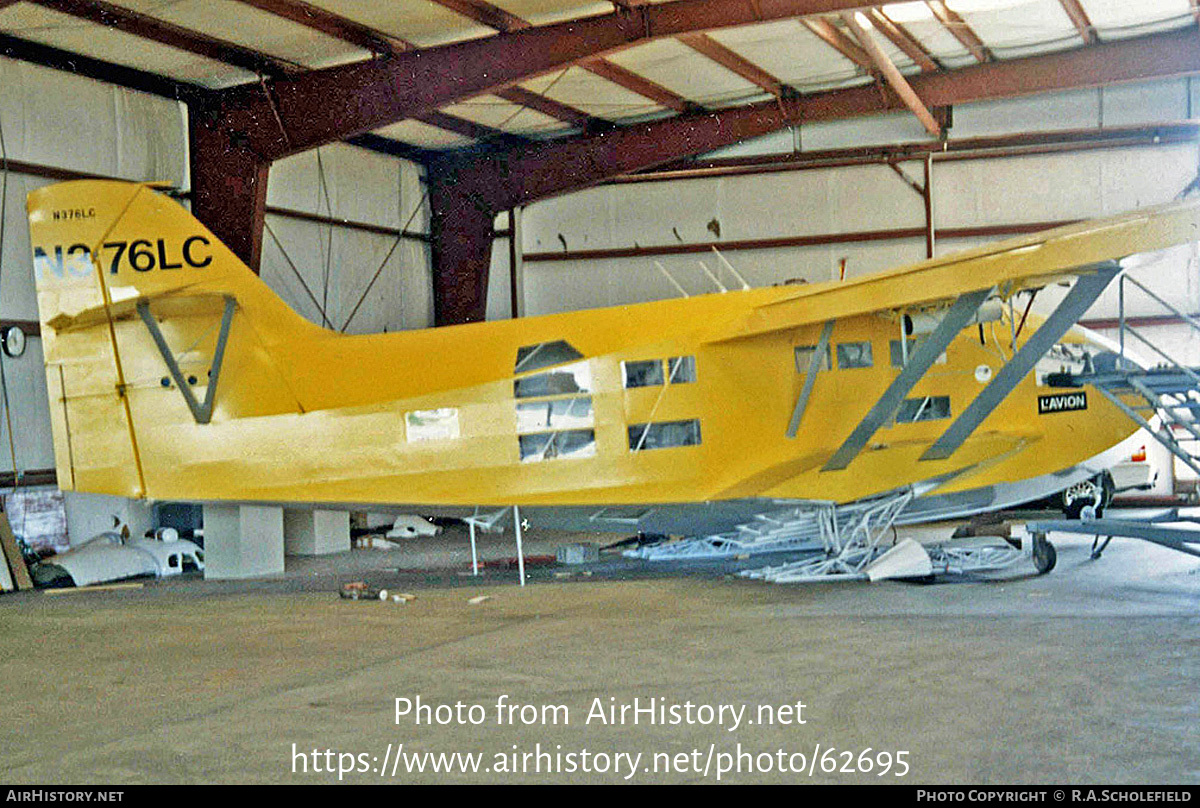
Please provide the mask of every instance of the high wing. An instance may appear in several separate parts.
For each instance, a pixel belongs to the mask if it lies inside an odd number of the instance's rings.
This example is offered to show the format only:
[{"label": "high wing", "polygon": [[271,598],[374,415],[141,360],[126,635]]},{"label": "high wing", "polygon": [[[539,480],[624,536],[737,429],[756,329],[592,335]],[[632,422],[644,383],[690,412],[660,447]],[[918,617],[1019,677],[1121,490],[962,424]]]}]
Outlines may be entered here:
[{"label": "high wing", "polygon": [[943,304],[980,289],[995,289],[1006,297],[1023,289],[1035,288],[1087,274],[1100,266],[1138,254],[1152,252],[1200,240],[1200,202],[1189,201],[1148,208],[1106,219],[1091,220],[1030,235],[1003,240],[971,250],[841,282],[794,286],[792,295],[760,305],[746,323],[745,336],[804,323],[840,319],[866,313]]}]

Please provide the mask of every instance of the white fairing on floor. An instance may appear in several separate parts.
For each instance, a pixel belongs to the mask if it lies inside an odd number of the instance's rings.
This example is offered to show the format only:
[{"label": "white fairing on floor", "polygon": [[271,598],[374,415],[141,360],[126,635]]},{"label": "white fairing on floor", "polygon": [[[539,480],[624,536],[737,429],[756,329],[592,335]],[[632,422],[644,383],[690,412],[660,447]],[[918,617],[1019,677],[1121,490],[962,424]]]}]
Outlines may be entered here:
[{"label": "white fairing on floor", "polygon": [[85,586],[144,576],[166,577],[179,575],[186,565],[200,570],[204,568],[203,551],[195,544],[185,539],[167,542],[149,539],[125,541],[117,533],[108,532],[64,553],[55,555],[40,562],[39,566],[57,567],[68,573],[76,586]]}]

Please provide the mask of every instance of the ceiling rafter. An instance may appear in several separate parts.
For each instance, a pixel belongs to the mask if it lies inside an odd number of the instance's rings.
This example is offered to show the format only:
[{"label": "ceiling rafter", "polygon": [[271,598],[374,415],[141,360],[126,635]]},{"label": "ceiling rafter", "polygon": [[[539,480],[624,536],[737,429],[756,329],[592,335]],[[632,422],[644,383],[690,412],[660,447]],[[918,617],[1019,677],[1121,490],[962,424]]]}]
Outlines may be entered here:
[{"label": "ceiling rafter", "polygon": [[[583,135],[535,143],[467,162],[448,155],[433,162],[431,171],[455,193],[501,210],[693,154],[708,152],[743,139],[760,136],[805,121],[848,119],[902,108],[898,101],[883,97],[874,86],[863,86],[641,123],[617,129],[602,137]],[[1193,27],[1082,48],[913,76],[909,83],[931,108],[1103,85],[1200,75],[1200,41]]]},{"label": "ceiling rafter", "polygon": [[435,3],[475,22],[502,32],[510,32],[531,26],[526,20],[484,0],[431,0]]},{"label": "ceiling rafter", "polygon": [[1086,12],[1078,0],[1059,0],[1062,6],[1086,44],[1095,44],[1098,40],[1096,32]]},{"label": "ceiling rafter", "polygon": [[803,24],[813,33],[844,56],[869,73],[874,71],[874,64],[868,53],[830,21],[823,18],[802,19]]},{"label": "ceiling rafter", "polygon": [[861,0],[669,0],[626,10],[526,28],[483,38],[401,52],[390,58],[345,64],[267,80],[264,86],[248,84],[222,91],[207,112],[265,162],[390,124],[436,108],[481,95],[568,67],[582,60],[661,38],[727,27],[861,8]]},{"label": "ceiling rafter", "polygon": [[937,62],[929,51],[909,32],[901,25],[893,21],[880,8],[872,8],[867,11],[867,15],[873,26],[903,52],[924,72],[934,72],[941,69],[941,65]]},{"label": "ceiling rafter", "polygon": [[718,64],[775,96],[782,96],[785,90],[785,84],[767,71],[751,62],[706,33],[689,33],[676,37],[680,42]]},{"label": "ceiling rafter", "polygon": [[[680,112],[693,109],[694,105],[679,95],[656,83],[602,57],[580,62],[579,66],[629,91],[647,98],[658,104]],[[434,0],[432,1],[476,22],[494,29],[502,33],[510,33],[532,27],[528,21],[484,0]]]},{"label": "ceiling rafter", "polygon": [[946,29],[964,46],[977,62],[983,63],[993,61],[995,57],[982,41],[961,16],[947,6],[944,0],[926,0],[926,4]]},{"label": "ceiling rafter", "polygon": [[507,139],[511,141],[523,142],[528,139],[457,116],[435,110],[417,116],[413,119],[432,126],[476,140],[489,141],[501,141]]},{"label": "ceiling rafter", "polygon": [[579,62],[578,66],[631,92],[644,97],[662,106],[681,112],[691,111],[697,108],[696,104],[660,85],[610,60],[599,57]]},{"label": "ceiling rafter", "polygon": [[210,91],[199,85],[167,78],[157,74],[82,55],[39,43],[22,39],[0,32],[0,56],[35,64],[167,98],[192,102],[207,96]]},{"label": "ceiling rafter", "polygon": [[291,21],[380,55],[387,55],[414,47],[411,43],[385,34],[377,30],[302,0],[235,0],[243,4]]},{"label": "ceiling rafter", "polygon": [[528,90],[518,85],[513,86],[494,91],[494,95],[512,103],[525,107],[579,128],[586,128],[604,125],[603,122],[580,109]]},{"label": "ceiling rafter", "polygon": [[942,127],[895,65],[871,35],[857,20],[854,12],[843,12],[842,17],[847,27],[872,60],[873,64],[900,99],[918,119],[929,134],[937,139],[942,136]]},{"label": "ceiling rafter", "polygon": [[298,72],[301,67],[242,46],[190,30],[156,18],[99,0],[28,0],[37,5],[127,33],[260,74],[277,75]]}]

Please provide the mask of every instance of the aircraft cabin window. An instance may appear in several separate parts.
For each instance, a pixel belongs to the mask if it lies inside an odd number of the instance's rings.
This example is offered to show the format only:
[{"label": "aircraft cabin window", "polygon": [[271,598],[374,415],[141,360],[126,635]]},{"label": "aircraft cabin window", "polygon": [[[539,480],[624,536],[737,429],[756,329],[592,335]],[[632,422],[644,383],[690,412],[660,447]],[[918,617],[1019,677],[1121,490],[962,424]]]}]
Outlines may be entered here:
[{"label": "aircraft cabin window", "polygon": [[591,382],[590,369],[587,362],[580,362],[554,370],[521,378],[514,380],[514,395],[518,398],[565,395],[591,392]]},{"label": "aircraft cabin window", "polygon": [[701,441],[700,422],[696,419],[632,425],[628,427],[628,443],[631,451],[700,445]]},{"label": "aircraft cabin window", "polygon": [[517,430],[519,434],[534,432],[593,426],[592,401],[590,397],[519,402],[517,406]]},{"label": "aircraft cabin window", "polygon": [[[802,374],[807,373],[811,362],[811,358],[817,346],[813,345],[797,346],[794,348],[796,368],[797,372]],[[819,370],[823,371],[827,371],[831,369],[831,354],[829,346],[827,345]]]},{"label": "aircraft cabin window", "polygon": [[442,408],[440,409],[407,412],[405,417],[407,438],[408,442],[457,439],[460,433],[457,408]]},{"label": "aircraft cabin window", "polygon": [[644,361],[627,361],[622,363],[624,372],[624,387],[631,388],[658,386],[664,384],[663,364],[661,360],[648,360]]},{"label": "aircraft cabin window", "polygon": [[683,357],[673,357],[668,360],[668,378],[671,384],[693,383],[697,380],[695,356],[685,356]]},{"label": "aircraft cabin window", "polygon": [[559,340],[552,342],[547,342],[522,347],[518,349],[514,373],[520,373],[527,372],[572,361],[584,357],[581,353],[566,341]]},{"label": "aircraft cabin window", "polygon": [[932,396],[907,399],[902,402],[897,412],[895,420],[897,424],[946,419],[951,417],[949,396]]},{"label": "aircraft cabin window", "polygon": [[856,342],[838,343],[837,348],[838,370],[864,368],[869,368],[873,366],[872,346],[870,342]]},{"label": "aircraft cabin window", "polygon": [[[903,355],[901,349],[901,344],[899,340],[889,340],[890,363],[893,368],[901,368],[904,366]],[[923,338],[908,338],[907,353],[910,360]],[[936,364],[946,364],[948,360],[945,351],[935,361]]]},{"label": "aircraft cabin window", "polygon": [[557,458],[564,459],[592,458],[596,454],[594,429],[579,429],[519,436],[520,456],[521,462],[538,462]]}]

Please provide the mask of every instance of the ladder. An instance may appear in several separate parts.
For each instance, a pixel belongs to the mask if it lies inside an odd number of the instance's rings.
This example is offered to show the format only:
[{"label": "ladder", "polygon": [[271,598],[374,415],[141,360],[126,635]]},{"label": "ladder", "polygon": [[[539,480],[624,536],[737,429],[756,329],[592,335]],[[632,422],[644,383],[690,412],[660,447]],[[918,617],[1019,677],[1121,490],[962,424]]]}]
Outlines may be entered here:
[{"label": "ladder", "polygon": [[[1193,442],[1200,447],[1200,369],[1179,363],[1130,324],[1125,313],[1126,286],[1131,284],[1200,335],[1200,320],[1183,313],[1138,281],[1122,272],[1118,278],[1119,307],[1118,330],[1119,354],[1098,355],[1084,372],[1049,374],[1046,379],[1048,386],[1079,388],[1090,385],[1142,427],[1184,464],[1200,475],[1200,455],[1183,444]],[[1125,355],[1128,336],[1136,339],[1157,356],[1159,364],[1150,368],[1143,367]],[[1160,420],[1157,429],[1151,421],[1156,417]]]}]

